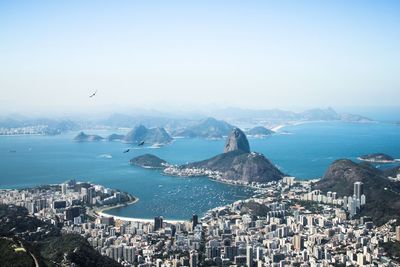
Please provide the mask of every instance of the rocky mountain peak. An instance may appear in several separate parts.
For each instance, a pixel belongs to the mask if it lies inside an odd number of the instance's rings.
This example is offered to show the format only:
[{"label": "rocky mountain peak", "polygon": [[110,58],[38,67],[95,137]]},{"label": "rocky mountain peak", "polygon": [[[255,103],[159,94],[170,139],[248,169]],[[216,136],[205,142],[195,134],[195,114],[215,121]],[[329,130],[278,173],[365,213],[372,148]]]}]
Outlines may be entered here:
[{"label": "rocky mountain peak", "polygon": [[227,141],[225,145],[224,152],[225,153],[239,150],[248,153],[250,152],[250,148],[249,143],[245,134],[245,133],[238,128],[234,128],[228,137]]}]

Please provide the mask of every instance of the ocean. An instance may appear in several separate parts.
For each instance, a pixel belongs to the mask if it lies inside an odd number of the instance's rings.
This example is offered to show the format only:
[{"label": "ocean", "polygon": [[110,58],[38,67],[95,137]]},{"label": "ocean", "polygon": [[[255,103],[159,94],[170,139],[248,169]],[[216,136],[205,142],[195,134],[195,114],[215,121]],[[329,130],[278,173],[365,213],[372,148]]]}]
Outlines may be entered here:
[{"label": "ocean", "polygon": [[[171,144],[160,148],[145,147],[141,148],[136,147],[128,153],[122,153],[125,149],[132,146],[117,141],[107,142],[78,143],[73,141],[76,131],[58,136],[0,136],[0,188],[21,188],[44,184],[55,184],[73,178],[79,181],[88,181],[125,191],[139,197],[140,201],[136,204],[108,211],[112,214],[125,217],[150,218],[161,215],[168,219],[189,219],[193,213],[201,215],[209,209],[251,196],[253,192],[249,188],[218,183],[205,177],[193,178],[180,178],[163,175],[159,170],[142,169],[129,164],[129,159],[145,153],[152,153],[173,164],[178,164],[205,159],[222,152],[225,140],[177,139]],[[321,122],[319,123],[307,123],[283,128],[284,133],[275,135],[262,139],[249,139],[251,150],[262,153],[281,169],[285,173],[300,179],[320,178],[328,167],[335,159],[344,158],[355,160],[359,155],[380,152],[385,153],[400,159],[400,126],[388,123],[369,123],[361,124],[338,122]],[[85,131],[106,136],[112,132],[106,131]],[[392,165],[377,165],[381,168]]]}]

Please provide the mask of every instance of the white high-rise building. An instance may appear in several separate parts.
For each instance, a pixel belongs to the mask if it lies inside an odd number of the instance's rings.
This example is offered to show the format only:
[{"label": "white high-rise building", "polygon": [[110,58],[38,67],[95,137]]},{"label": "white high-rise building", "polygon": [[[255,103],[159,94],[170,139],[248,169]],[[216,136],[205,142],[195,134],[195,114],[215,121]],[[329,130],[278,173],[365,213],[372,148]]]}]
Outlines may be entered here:
[{"label": "white high-rise building", "polygon": [[61,185],[61,191],[64,196],[67,192],[67,186],[69,186],[65,183],[64,183],[62,184]]},{"label": "white high-rise building", "polygon": [[246,251],[246,266],[251,267],[253,267],[253,259],[254,261],[253,254],[253,250],[252,246],[247,246]]},{"label": "white high-rise building", "polygon": [[365,264],[365,257],[363,253],[358,253],[357,256],[357,265],[360,266],[364,266]]},{"label": "white high-rise building", "polygon": [[363,193],[361,196],[360,202],[361,206],[365,205],[366,203],[366,197]]}]

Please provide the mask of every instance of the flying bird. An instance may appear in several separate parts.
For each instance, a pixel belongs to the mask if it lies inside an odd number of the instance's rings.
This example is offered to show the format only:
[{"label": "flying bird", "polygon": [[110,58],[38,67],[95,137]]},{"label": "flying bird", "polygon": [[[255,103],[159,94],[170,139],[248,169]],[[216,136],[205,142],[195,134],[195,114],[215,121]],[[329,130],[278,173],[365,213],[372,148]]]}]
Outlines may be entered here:
[{"label": "flying bird", "polygon": [[93,94],[88,97],[91,98],[95,96],[97,92],[97,89]]},{"label": "flying bird", "polygon": [[130,150],[129,148],[124,151],[123,152],[123,153],[127,153],[131,151]]},{"label": "flying bird", "polygon": [[139,146],[143,146],[145,142],[143,141],[142,141],[137,145]]}]

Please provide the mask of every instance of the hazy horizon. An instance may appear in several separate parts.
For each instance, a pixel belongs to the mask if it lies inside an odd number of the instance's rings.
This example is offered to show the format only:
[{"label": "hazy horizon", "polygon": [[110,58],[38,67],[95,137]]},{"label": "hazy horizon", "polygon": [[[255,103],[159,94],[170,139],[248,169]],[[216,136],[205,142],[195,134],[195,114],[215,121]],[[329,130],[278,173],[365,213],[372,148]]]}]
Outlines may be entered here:
[{"label": "hazy horizon", "polygon": [[[399,108],[400,90],[400,15],[400,3],[393,1],[328,2],[306,1],[261,2],[211,1],[194,2],[168,1],[131,2],[127,1],[70,1],[64,2],[36,1],[0,2],[0,56],[2,63],[0,67],[0,113],[43,114],[53,115],[106,112],[121,112],[134,109],[175,110],[202,110],[233,107],[253,109],[280,109],[300,111],[309,108],[324,108],[330,106],[342,113],[360,109]],[[98,92],[94,98],[88,98],[97,88]]]}]

